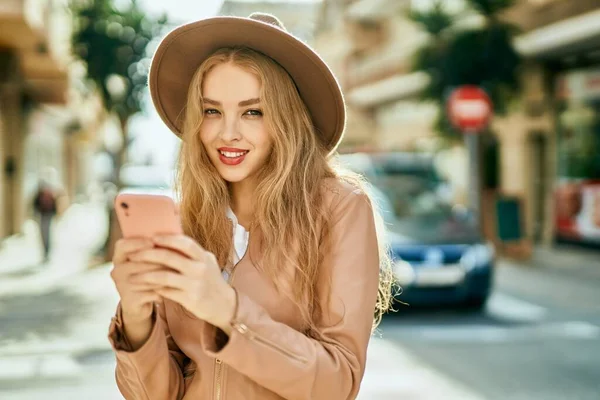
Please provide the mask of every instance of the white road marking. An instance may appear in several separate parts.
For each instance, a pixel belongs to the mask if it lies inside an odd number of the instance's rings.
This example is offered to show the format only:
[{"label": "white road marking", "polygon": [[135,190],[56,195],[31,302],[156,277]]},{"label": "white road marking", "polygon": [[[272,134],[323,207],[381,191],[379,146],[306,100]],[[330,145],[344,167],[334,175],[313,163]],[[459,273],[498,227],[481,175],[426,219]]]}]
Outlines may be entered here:
[{"label": "white road marking", "polygon": [[12,359],[0,359],[0,379],[22,379],[33,376],[35,375],[35,371],[36,363],[31,360],[25,359],[16,358]]},{"label": "white road marking", "polygon": [[589,340],[600,340],[600,327],[585,321],[568,321],[566,322],[553,322],[540,324],[516,326],[468,325],[454,326],[442,325],[432,326],[408,327],[405,331],[409,336],[421,340],[439,342],[464,342],[475,343],[479,342],[498,343],[525,341],[544,339]]},{"label": "white road marking", "polygon": [[491,296],[486,307],[487,313],[493,317],[501,319],[517,321],[538,321],[543,319],[548,314],[548,310],[543,307],[497,291],[494,291]]},{"label": "white road marking", "polygon": [[554,326],[550,324],[545,327],[551,329],[551,334],[552,332],[556,333],[560,332],[563,336],[575,338],[583,338],[594,339],[600,337],[600,327],[587,322],[581,321],[569,321],[571,322],[559,323]]},{"label": "white road marking", "polygon": [[[416,324],[399,325],[386,327],[385,331],[418,340],[440,342],[498,343],[536,340],[541,339],[592,340],[600,339],[600,327],[585,321],[547,321],[551,310],[497,291],[492,294],[488,302],[484,319],[477,321],[469,320],[462,324],[453,321],[447,324],[439,323],[435,325],[431,324],[415,325]],[[508,323],[514,322],[519,324],[498,324],[493,321]]]},{"label": "white road marking", "polygon": [[68,377],[80,376],[79,375],[83,368],[69,355],[50,355],[48,356],[34,356],[6,357],[0,358],[0,380],[25,379],[47,377],[45,378]]}]

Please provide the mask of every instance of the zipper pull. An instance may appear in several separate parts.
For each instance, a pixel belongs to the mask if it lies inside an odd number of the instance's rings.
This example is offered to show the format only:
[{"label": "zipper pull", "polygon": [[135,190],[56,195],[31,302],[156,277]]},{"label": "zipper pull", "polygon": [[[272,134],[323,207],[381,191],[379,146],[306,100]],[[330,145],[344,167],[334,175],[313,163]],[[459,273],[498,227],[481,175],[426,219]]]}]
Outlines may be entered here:
[{"label": "zipper pull", "polygon": [[240,334],[244,335],[248,334],[249,330],[249,329],[245,324],[236,322],[232,324],[232,327],[237,330]]}]

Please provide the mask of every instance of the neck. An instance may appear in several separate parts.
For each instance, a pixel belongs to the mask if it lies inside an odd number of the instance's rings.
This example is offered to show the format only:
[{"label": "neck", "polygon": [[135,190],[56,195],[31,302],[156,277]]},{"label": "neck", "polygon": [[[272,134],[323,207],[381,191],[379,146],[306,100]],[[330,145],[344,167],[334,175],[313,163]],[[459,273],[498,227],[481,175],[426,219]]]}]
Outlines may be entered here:
[{"label": "neck", "polygon": [[253,217],[253,199],[255,187],[254,182],[251,182],[247,179],[240,182],[230,183],[231,203],[231,207],[238,220],[239,224],[248,229]]}]

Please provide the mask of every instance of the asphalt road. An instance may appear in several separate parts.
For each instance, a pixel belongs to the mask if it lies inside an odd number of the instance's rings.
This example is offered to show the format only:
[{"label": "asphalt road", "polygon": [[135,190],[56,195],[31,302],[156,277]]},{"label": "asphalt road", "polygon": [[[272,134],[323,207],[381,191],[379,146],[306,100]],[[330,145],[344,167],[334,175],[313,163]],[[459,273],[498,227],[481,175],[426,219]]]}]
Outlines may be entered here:
[{"label": "asphalt road", "polygon": [[384,320],[382,327],[383,337],[400,344],[426,363],[473,390],[484,398],[492,400],[600,400],[600,272],[585,266],[572,267],[520,266],[503,263],[497,269],[495,291],[486,309],[480,313],[452,310],[408,310],[402,307],[397,314]]}]

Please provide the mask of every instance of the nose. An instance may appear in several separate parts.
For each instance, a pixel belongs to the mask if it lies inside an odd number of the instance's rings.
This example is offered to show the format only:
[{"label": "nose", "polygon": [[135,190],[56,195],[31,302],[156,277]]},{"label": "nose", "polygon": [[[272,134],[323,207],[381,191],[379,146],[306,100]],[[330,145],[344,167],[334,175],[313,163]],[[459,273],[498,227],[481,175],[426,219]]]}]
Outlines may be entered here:
[{"label": "nose", "polygon": [[221,132],[221,139],[226,142],[239,140],[241,139],[241,135],[239,131],[239,126],[238,122],[236,118],[230,118],[225,118],[224,121]]}]

